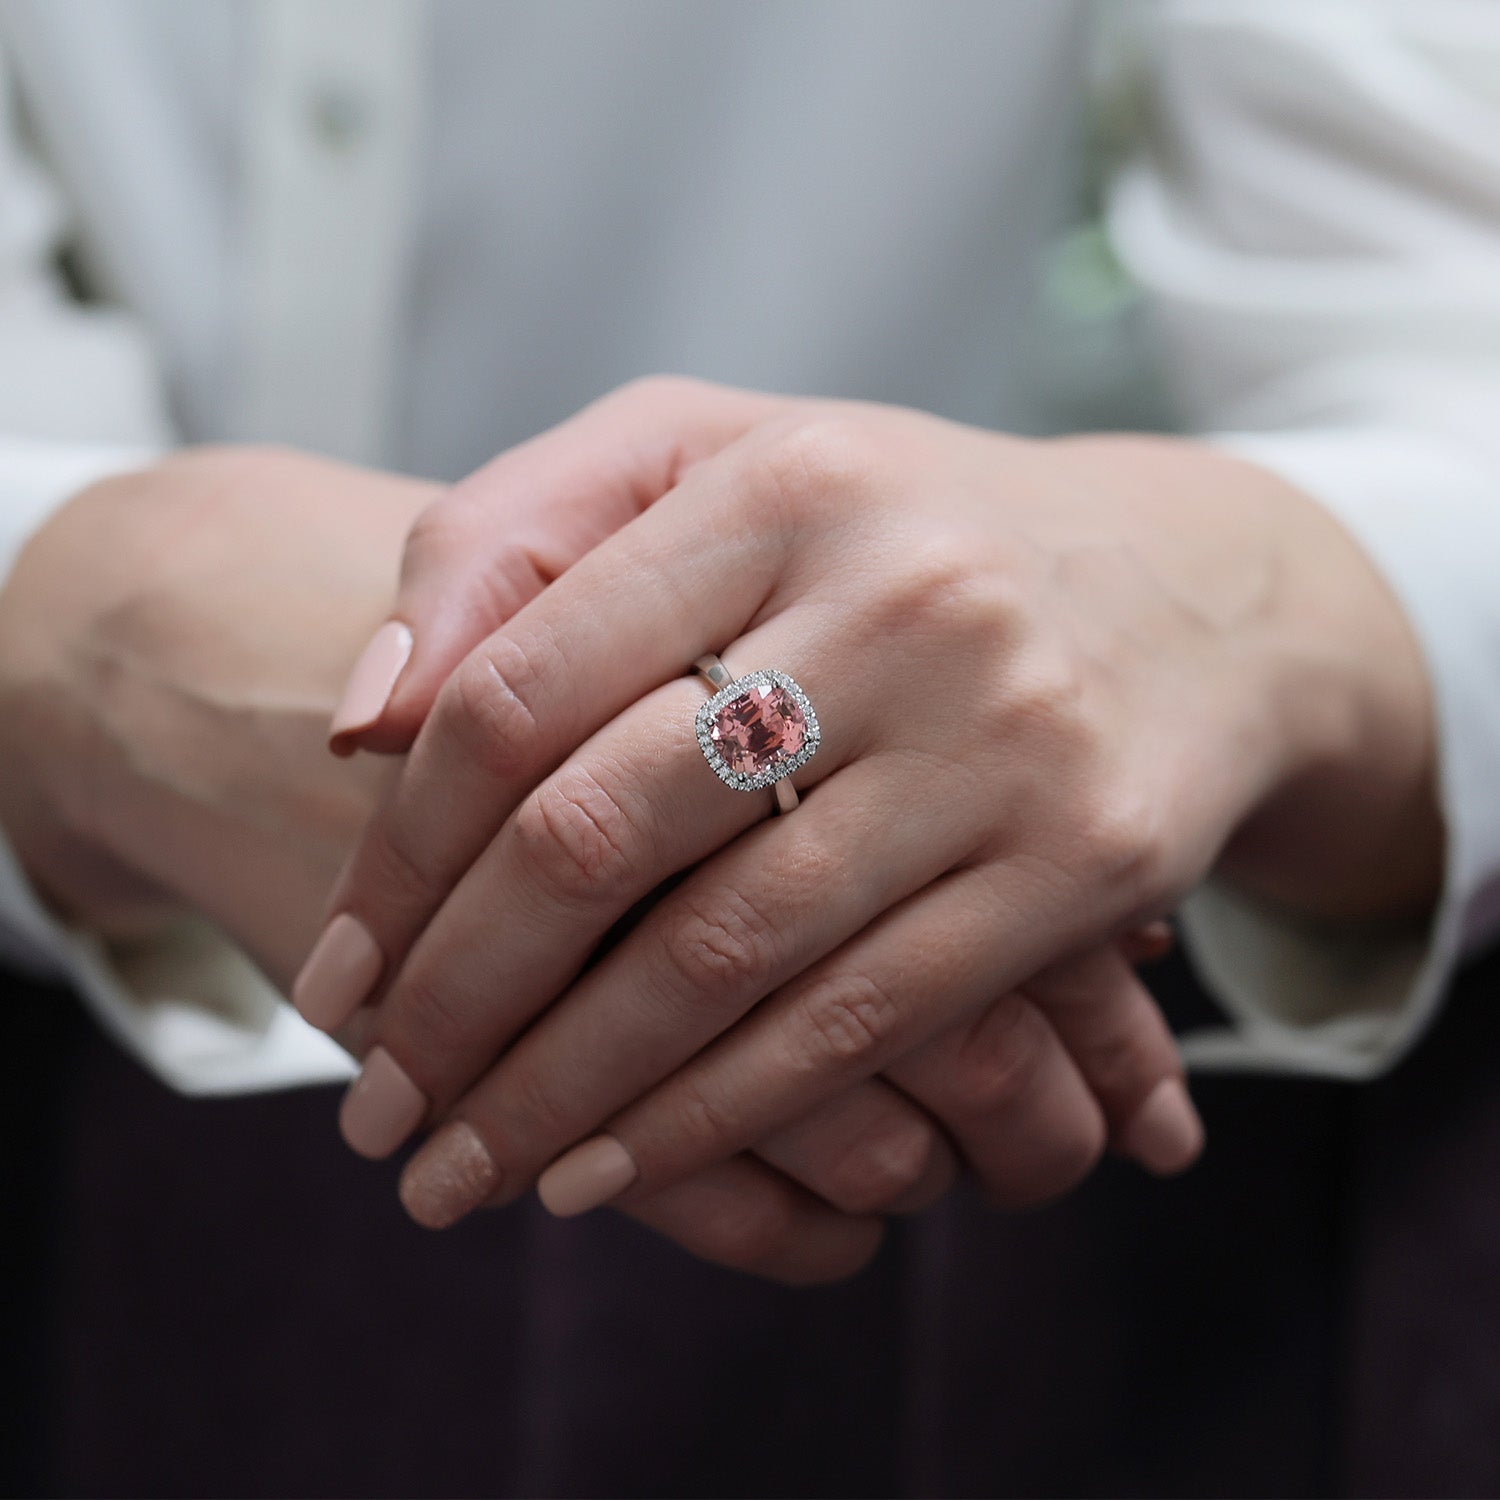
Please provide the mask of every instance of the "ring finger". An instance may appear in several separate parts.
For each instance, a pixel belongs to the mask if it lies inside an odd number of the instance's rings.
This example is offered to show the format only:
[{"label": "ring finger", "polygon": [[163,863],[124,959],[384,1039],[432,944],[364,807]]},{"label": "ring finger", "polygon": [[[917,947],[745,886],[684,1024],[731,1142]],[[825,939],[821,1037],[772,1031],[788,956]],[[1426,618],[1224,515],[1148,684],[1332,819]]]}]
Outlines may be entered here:
[{"label": "ring finger", "polygon": [[[885,753],[854,761],[825,782],[788,818],[765,819],[699,867],[651,908],[623,939],[580,977],[453,1108],[451,1116],[408,1169],[448,1182],[447,1156],[488,1156],[487,1182],[462,1181],[471,1201],[453,1205],[453,1217],[482,1201],[505,1201],[527,1190],[547,1162],[670,1074],[777,988],[955,862],[971,835],[963,803],[929,782],[930,802],[916,802]],[[696,770],[713,795],[727,796],[701,764]],[[446,944],[434,949],[446,964],[453,960]]]},{"label": "ring finger", "polygon": [[[388,1155],[431,1111],[438,1117],[545,1006],[553,1009],[516,1047],[521,1063],[502,1067],[507,1106],[502,1159],[522,1191],[549,1157],[666,1073],[773,989],[950,863],[968,830],[951,810],[946,839],[936,815],[913,818],[911,804],[884,806],[892,779],[875,760],[855,761],[862,727],[857,707],[832,694],[824,745],[798,777],[826,781],[789,820],[768,818],[769,791],[736,796],[714,780],[694,738],[693,717],[706,689],[683,679],[654,692],[596,737],[524,802],[424,931],[378,1007],[372,1051],[342,1113],[345,1136],[362,1155]],[[671,874],[700,861],[720,850],[659,903],[556,1004],[612,923]],[[785,616],[736,645],[733,660],[777,660],[777,642],[799,641],[802,654],[826,632]]]}]

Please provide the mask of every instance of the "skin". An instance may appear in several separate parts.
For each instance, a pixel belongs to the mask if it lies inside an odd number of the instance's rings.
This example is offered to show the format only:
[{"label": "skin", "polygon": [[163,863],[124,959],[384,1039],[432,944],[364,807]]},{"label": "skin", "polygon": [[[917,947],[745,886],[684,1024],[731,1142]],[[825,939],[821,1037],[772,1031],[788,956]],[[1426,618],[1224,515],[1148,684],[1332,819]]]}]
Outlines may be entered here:
[{"label": "skin", "polygon": [[222,924],[277,983],[292,975],[316,933],[311,919],[396,762],[336,763],[321,753],[328,710],[359,646],[382,615],[405,532],[439,487],[271,449],[194,450],[149,470],[108,479],[71,500],[30,540],[0,595],[0,818],[34,884],[60,913],[107,936],[150,935],[192,908]]},{"label": "skin", "polygon": [[[1416,644],[1393,597],[1347,534],[1313,502],[1267,472],[1200,444],[1127,435],[1029,442],[890,408],[779,399],[668,380],[631,388],[475,476],[424,516],[412,534],[396,616],[413,628],[418,650],[366,744],[414,748],[337,889],[332,908],[362,921],[385,956],[384,979],[357,1024],[417,1084],[444,1126],[407,1170],[420,1188],[463,1143],[472,1166],[461,1208],[511,1198],[578,1142],[619,1142],[634,1173],[614,1201],[629,1208],[709,1170],[878,1076],[911,1094],[991,1028],[985,1068],[991,1139],[999,1110],[1011,1159],[1042,1142],[1027,1179],[1032,1196],[1073,1184],[1162,1076],[1161,1037],[1108,955],[1118,936],[1168,911],[1210,871],[1322,921],[1409,917],[1433,902],[1441,859],[1429,693]],[[772,664],[794,675],[818,707],[825,745],[794,778],[805,804],[786,820],[716,782],[690,731],[703,688],[683,666],[710,649],[739,671]],[[584,953],[620,914],[679,871],[690,871],[592,968]],[[996,994],[1023,995],[1026,1007],[993,1022]]]},{"label": "skin", "polygon": [[[323,749],[330,709],[360,645],[388,611],[407,532],[445,493],[436,486],[273,449],[202,449],[97,485],[66,504],[27,546],[0,596],[0,821],[34,883],[59,913],[107,936],[139,937],[162,931],[188,909],[207,913],[283,988],[308,950],[334,877],[403,764],[399,759],[332,760]],[[1002,1148],[1030,1111],[1028,1066],[995,1067],[1010,1038],[1044,1033],[1037,1002],[1018,991],[992,1001],[989,1022],[964,1028],[909,1071],[910,1092],[867,1078],[746,1149],[654,1195],[637,1195],[628,1212],[704,1257],[788,1282],[826,1280],[862,1265],[879,1242],[883,1212],[921,1207],[946,1190],[960,1169],[959,1143],[967,1141],[992,1192],[1030,1202],[1061,1180],[1047,1142],[1027,1160]],[[1161,934],[1135,938],[1107,958],[1111,984],[1138,989],[1125,964],[1162,948]],[[1094,1101],[1094,1137],[1066,1165],[1076,1179],[1102,1145],[1103,1106]],[[1158,1067],[1172,1077],[1179,1066],[1167,1041]],[[370,1044],[355,1025],[348,1039],[359,1053]],[[1046,1049],[1030,1076],[1046,1077]],[[1039,991],[1068,976],[1039,977]]]}]

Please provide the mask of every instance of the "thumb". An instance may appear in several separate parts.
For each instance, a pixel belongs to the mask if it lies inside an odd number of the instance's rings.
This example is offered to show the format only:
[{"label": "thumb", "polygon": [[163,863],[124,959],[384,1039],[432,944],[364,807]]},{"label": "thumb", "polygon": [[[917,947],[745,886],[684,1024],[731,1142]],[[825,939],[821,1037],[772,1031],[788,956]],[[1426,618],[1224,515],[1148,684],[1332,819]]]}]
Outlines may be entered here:
[{"label": "thumb", "polygon": [[675,486],[686,471],[789,403],[779,398],[673,377],[654,377],[622,386],[567,421],[501,455],[459,483],[420,514],[405,544],[399,590],[391,618],[377,631],[357,661],[332,721],[329,746],[345,756],[360,748],[393,753],[409,748],[443,682],[465,655],[576,561]]}]

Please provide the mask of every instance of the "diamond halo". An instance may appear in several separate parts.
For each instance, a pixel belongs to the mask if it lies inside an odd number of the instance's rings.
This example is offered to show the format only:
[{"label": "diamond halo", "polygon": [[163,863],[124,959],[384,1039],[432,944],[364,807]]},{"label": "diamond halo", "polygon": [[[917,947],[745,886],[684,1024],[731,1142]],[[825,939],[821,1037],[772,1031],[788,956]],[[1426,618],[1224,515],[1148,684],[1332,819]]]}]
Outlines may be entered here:
[{"label": "diamond halo", "polygon": [[[816,713],[803,690],[787,673],[768,668],[754,671],[734,680],[700,704],[695,717],[695,732],[701,750],[710,767],[722,782],[738,790],[757,791],[771,786],[790,775],[809,760],[821,743],[821,733]],[[758,771],[752,773],[734,769],[725,759],[714,739],[714,727],[722,711],[758,687],[773,687],[783,689],[800,711],[804,724],[804,735],[800,748],[789,754],[780,755]]]}]

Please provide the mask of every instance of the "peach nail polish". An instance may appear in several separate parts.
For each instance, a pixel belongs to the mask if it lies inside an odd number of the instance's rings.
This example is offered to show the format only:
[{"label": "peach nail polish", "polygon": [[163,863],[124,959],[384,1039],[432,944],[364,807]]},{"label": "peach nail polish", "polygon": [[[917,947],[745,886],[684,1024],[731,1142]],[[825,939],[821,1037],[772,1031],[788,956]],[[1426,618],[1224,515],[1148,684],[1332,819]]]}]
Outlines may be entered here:
[{"label": "peach nail polish", "polygon": [[1201,1152],[1205,1138],[1202,1122],[1183,1083],[1178,1078],[1168,1078],[1157,1085],[1123,1133],[1120,1142],[1121,1149],[1156,1175],[1170,1175],[1185,1169]]},{"label": "peach nail polish", "polygon": [[468,1122],[458,1121],[443,1125],[408,1163],[402,1175],[399,1190],[401,1201],[412,1218],[425,1227],[442,1230],[457,1222],[491,1196],[499,1184],[500,1172],[482,1138]]},{"label": "peach nail polish", "polygon": [[365,926],[349,913],[340,913],[325,928],[293,984],[291,997],[296,1010],[311,1024],[329,1032],[344,1024],[370,994],[384,965],[381,952]]},{"label": "peach nail polish", "polygon": [[549,1212],[559,1217],[570,1217],[587,1212],[608,1202],[632,1184],[639,1175],[637,1166],[621,1143],[612,1136],[600,1135],[578,1145],[554,1162],[541,1176],[537,1184],[538,1196]]},{"label": "peach nail polish", "polygon": [[362,1070],[350,1086],[340,1107],[339,1124],[344,1140],[353,1151],[369,1159],[384,1159],[397,1149],[420,1124],[427,1110],[428,1100],[388,1051],[378,1045],[366,1057]]},{"label": "peach nail polish", "polygon": [[337,749],[342,738],[366,729],[379,718],[413,650],[414,638],[410,628],[400,621],[389,621],[377,630],[355,663],[330,726],[330,741]]}]

